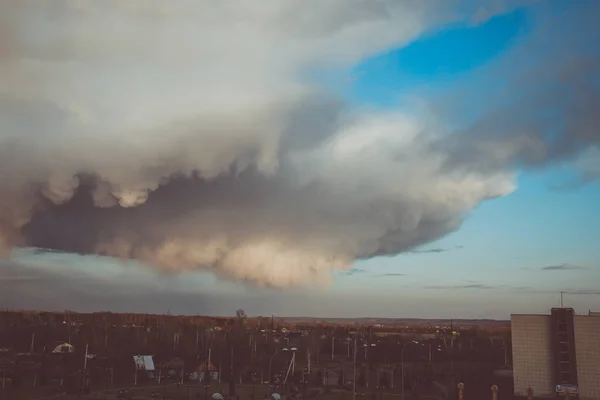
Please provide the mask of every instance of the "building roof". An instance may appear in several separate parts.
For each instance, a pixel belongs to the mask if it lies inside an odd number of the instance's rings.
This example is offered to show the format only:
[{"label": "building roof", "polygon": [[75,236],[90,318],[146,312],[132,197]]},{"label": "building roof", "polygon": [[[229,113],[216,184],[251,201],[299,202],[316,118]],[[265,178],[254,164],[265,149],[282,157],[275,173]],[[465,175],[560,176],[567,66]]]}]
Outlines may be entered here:
[{"label": "building roof", "polygon": [[66,343],[62,343],[56,346],[52,352],[55,353],[74,352],[74,346],[70,344],[65,342]]},{"label": "building roof", "polygon": [[136,363],[137,369],[142,369],[148,371],[154,371],[155,369],[153,358],[151,355],[140,355],[138,356],[133,356],[134,362]]},{"label": "building roof", "polygon": [[180,358],[177,358],[177,357],[170,360],[163,364],[162,363],[162,368],[169,369],[178,369],[183,368],[184,364],[184,361]]},{"label": "building roof", "polygon": [[206,360],[200,364],[199,365],[197,368],[197,371],[204,371],[208,369],[208,371],[213,372],[217,371],[217,369],[213,363],[209,363],[208,360]]}]

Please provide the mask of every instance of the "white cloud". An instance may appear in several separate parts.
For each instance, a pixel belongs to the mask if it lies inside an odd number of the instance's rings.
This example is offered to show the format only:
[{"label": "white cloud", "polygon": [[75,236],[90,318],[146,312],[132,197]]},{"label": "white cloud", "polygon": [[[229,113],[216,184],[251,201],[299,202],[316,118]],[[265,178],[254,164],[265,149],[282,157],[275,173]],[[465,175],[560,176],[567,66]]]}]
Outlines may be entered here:
[{"label": "white cloud", "polygon": [[[0,13],[11,19],[0,52],[0,168],[7,173],[0,180],[3,195],[0,216],[0,243],[38,245],[142,260],[168,271],[206,268],[232,278],[277,286],[328,282],[333,270],[348,268],[357,257],[397,253],[435,239],[459,227],[462,216],[485,199],[513,191],[513,174],[445,171],[445,152],[432,150],[431,143],[438,138],[430,123],[400,112],[359,115],[333,101],[306,76],[324,69],[345,70],[367,56],[407,42],[436,22],[438,2],[352,0],[172,1],[105,1],[62,1],[51,6],[27,0],[1,4]],[[83,184],[81,173],[98,177],[91,192],[95,208],[71,198]],[[196,174],[209,182],[184,183],[171,180],[172,174]],[[55,205],[39,200],[38,191]]]}]

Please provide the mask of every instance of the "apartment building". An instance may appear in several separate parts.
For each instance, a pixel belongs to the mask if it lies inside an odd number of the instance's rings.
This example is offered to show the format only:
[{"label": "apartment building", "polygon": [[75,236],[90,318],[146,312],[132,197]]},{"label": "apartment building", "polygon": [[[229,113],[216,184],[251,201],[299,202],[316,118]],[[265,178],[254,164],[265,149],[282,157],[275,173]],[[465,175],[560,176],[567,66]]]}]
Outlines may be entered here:
[{"label": "apartment building", "polygon": [[530,387],[537,398],[550,398],[563,397],[565,391],[569,391],[573,396],[582,400],[600,400],[600,313],[590,313],[583,315],[577,315],[572,308],[552,308],[550,315],[516,314],[511,315],[514,391],[516,396],[525,396]]}]

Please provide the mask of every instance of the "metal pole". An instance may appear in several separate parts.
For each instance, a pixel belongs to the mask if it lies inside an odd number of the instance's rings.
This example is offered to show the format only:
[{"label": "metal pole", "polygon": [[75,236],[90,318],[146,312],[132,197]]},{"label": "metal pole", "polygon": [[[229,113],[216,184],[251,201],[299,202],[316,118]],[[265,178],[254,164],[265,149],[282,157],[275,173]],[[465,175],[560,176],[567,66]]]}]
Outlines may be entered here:
[{"label": "metal pole", "polygon": [[347,340],[347,358],[350,358],[350,342],[351,341]]},{"label": "metal pole", "polygon": [[269,370],[268,374],[269,386],[269,392],[271,392],[272,382],[272,362],[275,357],[278,353],[278,350],[276,350],[274,354],[271,357],[269,361]]},{"label": "metal pole", "polygon": [[81,393],[83,393],[85,388],[85,384],[87,373],[87,369],[88,349],[88,344],[86,344],[85,352],[84,357],[84,361],[82,374],[81,379]]},{"label": "metal pole", "polygon": [[358,329],[356,329],[354,340],[354,344],[353,365],[353,395],[351,399],[356,400],[356,365],[357,351],[357,347]]},{"label": "metal pole", "polygon": [[404,373],[404,352],[406,345],[410,344],[411,343],[417,343],[415,342],[407,342],[402,345],[401,350],[401,396],[402,400],[404,400],[404,382],[405,378]]},{"label": "metal pole", "polygon": [[334,358],[334,347],[335,345],[334,338],[335,340],[334,333],[332,333],[332,345],[331,358],[333,362]]},{"label": "metal pole", "polygon": [[366,387],[368,390],[369,386],[370,374],[369,375],[370,368],[368,356],[369,352],[368,354],[369,343],[367,342],[365,349],[365,362],[367,367],[366,368]]},{"label": "metal pole", "polygon": [[293,352],[292,357],[290,360],[290,363],[288,367],[286,375],[284,379],[284,384],[286,383],[292,369],[292,368],[294,361],[295,352]]},{"label": "metal pole", "polygon": [[431,344],[429,344],[429,363],[433,362],[432,361],[432,351]]},{"label": "metal pole", "polygon": [[269,384],[268,389],[269,387],[269,393],[271,392],[272,382],[271,373],[272,375],[272,361],[274,356],[272,356],[269,361],[269,365],[268,378],[267,377]]},{"label": "metal pole", "polygon": [[454,385],[456,381],[455,377],[454,362],[455,355],[454,352],[454,334],[453,321],[451,318],[451,349],[450,353],[451,359],[451,377],[452,385]]},{"label": "metal pole", "polygon": [[404,400],[404,350],[406,343],[402,345],[401,352],[401,399]]}]

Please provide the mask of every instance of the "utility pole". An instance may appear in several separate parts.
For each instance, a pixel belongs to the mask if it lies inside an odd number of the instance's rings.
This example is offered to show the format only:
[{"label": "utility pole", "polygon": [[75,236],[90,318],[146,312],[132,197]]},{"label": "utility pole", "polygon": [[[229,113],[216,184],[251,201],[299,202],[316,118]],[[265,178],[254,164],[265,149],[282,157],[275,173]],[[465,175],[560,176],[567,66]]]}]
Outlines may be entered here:
[{"label": "utility pole", "polygon": [[331,344],[332,348],[331,353],[331,358],[333,362],[334,358],[335,342],[335,329],[332,334],[332,339]]},{"label": "utility pole", "polygon": [[350,338],[348,335],[347,342],[347,357],[349,360],[350,356]]},{"label": "utility pole", "polygon": [[353,389],[352,400],[356,400],[356,361],[357,347],[358,331],[358,327],[356,327],[355,331],[354,344],[353,365]]},{"label": "utility pole", "polygon": [[195,344],[196,352],[197,354],[199,351],[199,328],[197,325],[196,330],[196,340]]},{"label": "utility pole", "polygon": [[451,336],[452,334],[451,341],[451,376],[452,384],[453,386],[455,382],[454,369],[454,336],[453,321],[451,318]]},{"label": "utility pole", "polygon": [[84,361],[83,368],[85,371],[87,367],[88,351],[88,344],[86,344],[85,350]]},{"label": "utility pole", "polygon": [[87,370],[88,350],[88,344],[86,344],[84,357],[83,370],[81,378],[81,392],[84,393],[85,391],[87,375]]},{"label": "utility pole", "polygon": [[234,337],[236,328],[235,327],[227,333],[227,340],[229,345],[230,351],[230,358],[229,356],[230,363],[229,368],[230,366],[230,376],[228,382],[230,396],[235,394],[235,384],[236,386],[235,377],[235,373],[234,375],[235,370],[234,363],[235,365],[234,352],[234,347],[237,337]]}]

